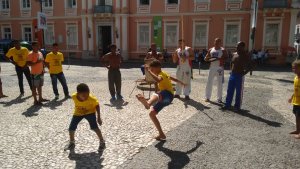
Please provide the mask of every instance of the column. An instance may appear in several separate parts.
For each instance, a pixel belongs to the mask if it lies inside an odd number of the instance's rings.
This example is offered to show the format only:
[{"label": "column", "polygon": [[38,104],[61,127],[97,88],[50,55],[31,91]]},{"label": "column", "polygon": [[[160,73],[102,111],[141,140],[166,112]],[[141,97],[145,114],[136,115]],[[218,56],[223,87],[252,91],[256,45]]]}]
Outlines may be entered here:
[{"label": "column", "polygon": [[87,50],[87,37],[86,22],[86,17],[84,14],[82,17],[82,25],[81,23],[82,29],[82,45],[84,46],[82,46],[84,51]]},{"label": "column", "polygon": [[94,38],[96,38],[92,35],[94,35],[93,22],[93,16],[88,16],[88,29],[90,32],[91,36],[92,37],[88,39],[89,41],[88,40],[89,44],[89,51],[93,51],[94,49]]},{"label": "column", "polygon": [[297,15],[299,11],[296,9],[291,9],[291,21],[290,26],[289,41],[289,46],[294,46],[295,38],[295,32],[297,21]]},{"label": "column", "polygon": [[122,55],[124,59],[124,60],[128,60],[128,32],[129,34],[128,29],[128,18],[125,14],[125,16],[122,16],[122,50],[121,48],[122,52]]}]

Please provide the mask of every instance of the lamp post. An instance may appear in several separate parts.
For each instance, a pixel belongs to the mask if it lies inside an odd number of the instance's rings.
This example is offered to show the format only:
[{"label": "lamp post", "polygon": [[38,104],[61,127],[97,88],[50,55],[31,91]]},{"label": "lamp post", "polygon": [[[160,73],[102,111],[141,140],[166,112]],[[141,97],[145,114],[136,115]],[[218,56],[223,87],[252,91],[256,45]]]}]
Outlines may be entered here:
[{"label": "lamp post", "polygon": [[[42,49],[43,47],[45,51],[46,50],[44,38],[44,31],[45,30],[41,29],[42,33]],[[44,0],[39,0],[40,4],[40,11],[42,14],[43,10],[43,4]]]}]

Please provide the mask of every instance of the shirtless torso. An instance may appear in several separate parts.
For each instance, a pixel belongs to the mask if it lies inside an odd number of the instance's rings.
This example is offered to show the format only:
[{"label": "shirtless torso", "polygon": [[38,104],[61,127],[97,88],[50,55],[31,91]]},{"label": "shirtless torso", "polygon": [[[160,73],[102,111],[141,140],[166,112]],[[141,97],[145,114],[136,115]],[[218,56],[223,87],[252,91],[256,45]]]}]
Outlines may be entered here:
[{"label": "shirtless torso", "polygon": [[109,69],[119,69],[122,61],[122,58],[120,54],[119,53],[115,53],[109,52],[111,53],[106,54],[103,59],[104,65]]}]

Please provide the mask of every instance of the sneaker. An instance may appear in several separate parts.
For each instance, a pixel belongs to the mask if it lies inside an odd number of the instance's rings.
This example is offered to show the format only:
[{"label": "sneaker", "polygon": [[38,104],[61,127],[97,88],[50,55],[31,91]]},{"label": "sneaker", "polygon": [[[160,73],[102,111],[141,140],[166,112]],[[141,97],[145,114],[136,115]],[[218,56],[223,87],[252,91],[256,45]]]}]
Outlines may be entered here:
[{"label": "sneaker", "polygon": [[185,96],[185,100],[191,100],[189,96]]},{"label": "sneaker", "polygon": [[65,98],[66,99],[70,99],[72,97],[70,95],[66,95]]},{"label": "sneaker", "polygon": [[116,99],[116,97],[115,96],[111,96],[113,97],[109,100],[111,101],[115,101]]},{"label": "sneaker", "polygon": [[178,98],[179,100],[180,96],[181,95],[174,95],[174,98]]},{"label": "sneaker", "polygon": [[75,147],[75,143],[74,142],[70,142],[65,146],[64,151],[69,150],[73,150]]},{"label": "sneaker", "polygon": [[220,109],[223,111],[229,110],[229,107],[225,106],[224,106]]},{"label": "sneaker", "polygon": [[58,100],[59,99],[59,95],[56,95],[55,98],[55,100]]},{"label": "sneaker", "polygon": [[100,142],[99,145],[98,150],[99,152],[104,150],[106,147],[106,146],[105,142]]},{"label": "sneaker", "polygon": [[123,96],[119,94],[117,96],[118,101],[119,100],[123,99]]}]

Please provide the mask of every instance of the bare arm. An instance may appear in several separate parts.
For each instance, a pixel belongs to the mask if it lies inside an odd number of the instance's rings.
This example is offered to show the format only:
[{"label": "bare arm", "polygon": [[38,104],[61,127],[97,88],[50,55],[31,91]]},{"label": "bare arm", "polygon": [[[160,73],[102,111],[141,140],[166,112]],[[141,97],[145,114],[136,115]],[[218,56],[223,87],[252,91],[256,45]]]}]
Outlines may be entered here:
[{"label": "bare arm", "polygon": [[212,58],[210,53],[211,51],[210,49],[204,59],[206,61],[210,61],[208,60]]},{"label": "bare arm", "polygon": [[102,59],[102,61],[103,65],[107,68],[109,68],[109,63],[108,58],[110,54],[109,53],[105,55],[104,55]]},{"label": "bare arm", "polygon": [[144,67],[148,69],[147,70],[156,82],[159,82],[163,80],[162,77],[155,75],[148,67]]},{"label": "bare arm", "polygon": [[171,80],[177,83],[179,83],[184,86],[186,85],[186,84],[179,80],[173,77],[170,77]]}]

